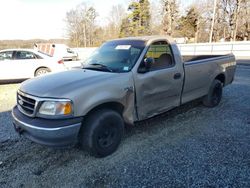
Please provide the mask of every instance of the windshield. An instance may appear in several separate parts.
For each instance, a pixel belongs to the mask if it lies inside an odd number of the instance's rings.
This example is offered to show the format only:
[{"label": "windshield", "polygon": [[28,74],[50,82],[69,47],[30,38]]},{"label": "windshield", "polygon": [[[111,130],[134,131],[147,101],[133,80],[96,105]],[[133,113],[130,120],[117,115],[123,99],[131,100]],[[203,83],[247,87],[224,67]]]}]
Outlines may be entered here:
[{"label": "windshield", "polygon": [[140,40],[119,40],[115,41],[112,41],[105,43],[90,56],[84,63],[85,64],[84,68],[87,69],[97,70],[111,72],[127,72],[131,70],[135,64],[145,46],[145,42]]}]

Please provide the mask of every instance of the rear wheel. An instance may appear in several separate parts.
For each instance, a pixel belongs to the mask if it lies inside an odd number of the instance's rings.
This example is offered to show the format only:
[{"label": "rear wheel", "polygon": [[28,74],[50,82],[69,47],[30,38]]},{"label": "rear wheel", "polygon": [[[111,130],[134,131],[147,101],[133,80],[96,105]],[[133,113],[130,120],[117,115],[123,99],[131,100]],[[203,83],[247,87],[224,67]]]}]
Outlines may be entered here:
[{"label": "rear wheel", "polygon": [[222,81],[220,81],[216,79],[216,80],[213,81],[211,85],[208,93],[203,99],[203,104],[208,107],[213,107],[217,106],[220,102],[222,97],[222,92],[223,86],[221,82]]},{"label": "rear wheel", "polygon": [[51,72],[48,68],[38,68],[35,72],[35,76],[40,76],[48,73]]},{"label": "rear wheel", "polygon": [[121,141],[123,135],[124,129],[124,123],[122,118],[120,114],[112,110],[106,109],[101,109],[90,114],[87,118],[85,122],[84,122],[80,131],[79,137],[79,141],[83,149],[89,150],[91,154],[97,157],[104,157],[113,153],[118,147]]}]

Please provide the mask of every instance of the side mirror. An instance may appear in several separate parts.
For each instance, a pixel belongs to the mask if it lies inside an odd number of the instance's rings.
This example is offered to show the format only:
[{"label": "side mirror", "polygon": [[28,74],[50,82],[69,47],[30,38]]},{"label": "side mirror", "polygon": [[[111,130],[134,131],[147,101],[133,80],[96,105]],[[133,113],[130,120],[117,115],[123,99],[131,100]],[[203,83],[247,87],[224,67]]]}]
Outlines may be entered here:
[{"label": "side mirror", "polygon": [[154,62],[154,58],[148,57],[149,58],[145,58],[141,64],[138,70],[139,73],[145,73],[149,71],[152,66],[152,65]]},{"label": "side mirror", "polygon": [[152,66],[152,65],[154,62],[154,58],[148,57],[149,58],[145,58],[144,61],[144,65],[147,70],[149,70]]}]

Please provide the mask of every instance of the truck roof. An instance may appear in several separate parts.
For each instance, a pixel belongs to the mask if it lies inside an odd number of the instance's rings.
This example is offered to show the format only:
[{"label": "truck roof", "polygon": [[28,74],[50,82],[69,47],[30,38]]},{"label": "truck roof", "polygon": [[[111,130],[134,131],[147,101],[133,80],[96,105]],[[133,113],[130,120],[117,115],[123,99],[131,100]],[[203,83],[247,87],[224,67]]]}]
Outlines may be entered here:
[{"label": "truck roof", "polygon": [[155,36],[144,36],[130,37],[115,39],[111,41],[122,40],[139,40],[147,42],[146,41],[162,40],[166,40],[170,43],[175,43],[174,39],[169,36],[157,35],[153,35]]}]

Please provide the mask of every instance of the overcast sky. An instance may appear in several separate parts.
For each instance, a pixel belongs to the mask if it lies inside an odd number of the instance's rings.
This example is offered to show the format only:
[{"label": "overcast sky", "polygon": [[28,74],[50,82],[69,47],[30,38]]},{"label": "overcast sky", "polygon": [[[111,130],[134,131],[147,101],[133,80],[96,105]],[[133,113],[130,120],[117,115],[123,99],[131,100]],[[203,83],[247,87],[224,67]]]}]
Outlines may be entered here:
[{"label": "overcast sky", "polygon": [[0,11],[0,40],[9,39],[11,40],[16,39],[29,39],[40,38],[44,39],[57,38],[65,38],[66,36],[65,24],[64,19],[66,15],[66,12],[75,7],[82,2],[86,2],[86,4],[91,5],[95,7],[99,15],[97,20],[99,24],[105,23],[111,9],[112,5],[121,4],[127,8],[128,3],[131,0],[5,0],[1,2]]}]

